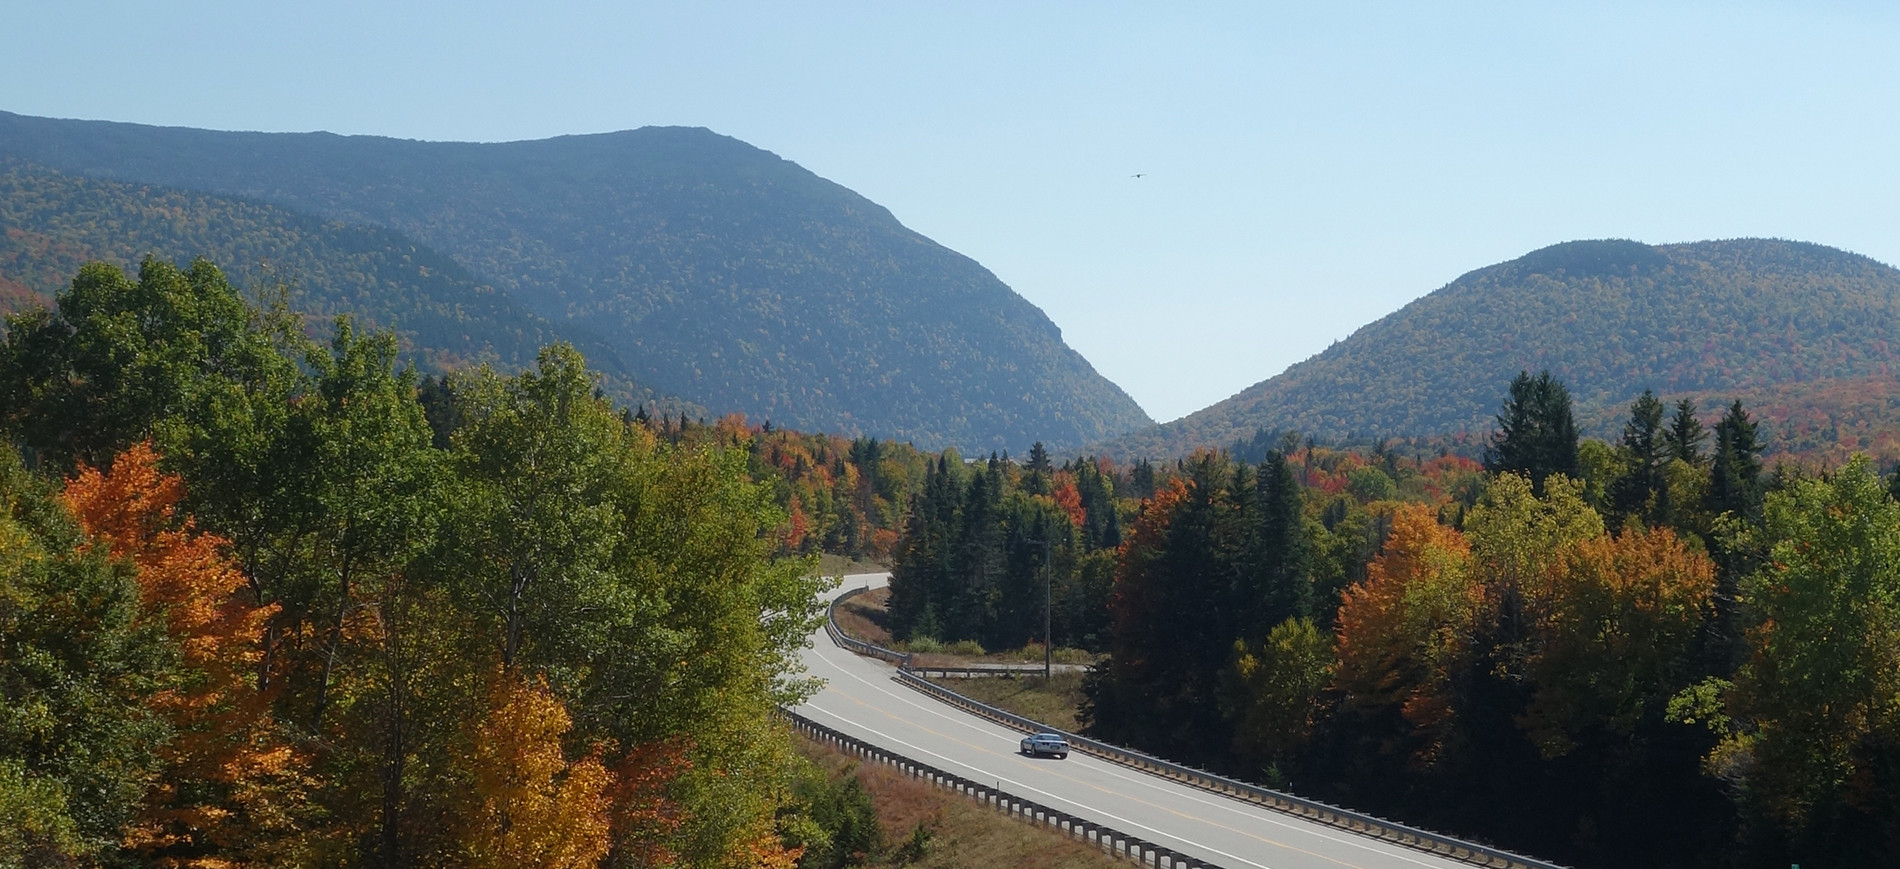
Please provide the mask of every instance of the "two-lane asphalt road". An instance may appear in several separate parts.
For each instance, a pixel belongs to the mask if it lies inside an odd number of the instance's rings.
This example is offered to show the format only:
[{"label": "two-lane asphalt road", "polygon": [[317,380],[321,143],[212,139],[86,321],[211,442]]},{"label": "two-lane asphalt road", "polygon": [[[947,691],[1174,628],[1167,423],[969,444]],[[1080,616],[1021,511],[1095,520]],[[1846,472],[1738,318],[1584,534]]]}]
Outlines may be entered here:
[{"label": "two-lane asphalt road", "polygon": [[[1000,789],[1231,869],[1404,869],[1464,867],[1461,863],[1227,798],[1078,753],[1064,760],[1027,758],[1016,752],[1023,734],[963,712],[895,682],[893,666],[839,649],[820,631],[804,656],[809,672],[826,680],[826,688],[797,710],[810,719],[921,762],[970,779],[995,783]],[[841,590],[884,584],[888,574],[848,576]]]}]

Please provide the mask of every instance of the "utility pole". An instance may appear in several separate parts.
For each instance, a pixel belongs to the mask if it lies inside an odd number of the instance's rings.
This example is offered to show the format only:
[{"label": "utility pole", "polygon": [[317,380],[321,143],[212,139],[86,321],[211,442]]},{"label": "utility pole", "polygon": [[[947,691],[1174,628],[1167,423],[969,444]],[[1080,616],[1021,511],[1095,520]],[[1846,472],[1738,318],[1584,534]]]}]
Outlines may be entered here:
[{"label": "utility pole", "polygon": [[1045,550],[1045,628],[1044,636],[1045,654],[1045,681],[1052,678],[1053,647],[1052,628],[1052,541],[1048,539],[1039,540],[1023,536],[1025,542],[1042,545]]}]

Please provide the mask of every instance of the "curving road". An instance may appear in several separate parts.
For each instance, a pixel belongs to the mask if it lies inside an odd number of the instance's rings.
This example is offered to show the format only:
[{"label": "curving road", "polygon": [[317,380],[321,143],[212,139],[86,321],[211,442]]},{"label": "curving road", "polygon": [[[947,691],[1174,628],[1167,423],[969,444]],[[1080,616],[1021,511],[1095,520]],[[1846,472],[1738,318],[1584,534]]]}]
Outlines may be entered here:
[{"label": "curving road", "polygon": [[[1064,760],[1025,758],[1016,752],[1022,734],[958,710],[895,682],[893,665],[840,650],[820,631],[803,657],[809,672],[826,680],[826,688],[797,710],[810,719],[918,761],[973,780],[994,782],[1003,790],[1231,869],[1404,869],[1468,867],[1462,863],[1248,804],[1077,753]],[[889,574],[847,576],[841,589],[883,585]]]}]

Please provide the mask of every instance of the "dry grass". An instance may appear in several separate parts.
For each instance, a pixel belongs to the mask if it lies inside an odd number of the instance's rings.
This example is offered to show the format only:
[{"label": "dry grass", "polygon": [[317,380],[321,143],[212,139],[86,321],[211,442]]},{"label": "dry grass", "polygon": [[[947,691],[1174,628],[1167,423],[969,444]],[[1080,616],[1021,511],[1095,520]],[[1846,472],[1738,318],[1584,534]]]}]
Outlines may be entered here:
[{"label": "dry grass", "polygon": [[[1044,657],[1043,646],[1037,642],[1015,650],[989,652],[974,648],[979,654],[960,654],[948,648],[938,647],[923,651],[895,641],[889,629],[889,617],[886,609],[890,593],[888,587],[871,590],[852,599],[837,609],[838,625],[847,635],[860,640],[900,651],[912,652],[919,666],[967,666],[1014,663],[1043,663]],[[1058,647],[1053,656],[1058,664],[1085,665],[1093,663],[1100,656],[1080,650]]]},{"label": "dry grass", "polygon": [[861,641],[883,646],[890,647],[893,641],[888,626],[888,614],[885,607],[890,593],[888,588],[877,588],[855,597],[838,607],[836,615],[839,627],[846,634]]},{"label": "dry grass", "polygon": [[1056,672],[1051,679],[1045,680],[1040,674],[1023,676],[939,679],[930,680],[951,690],[985,703],[1069,732],[1078,730],[1077,714],[1082,698],[1083,672]]},{"label": "dry grass", "polygon": [[817,575],[833,577],[856,574],[889,572],[889,565],[874,561],[866,561],[829,553],[820,553]]},{"label": "dry grass", "polygon": [[[1127,863],[1056,832],[1013,819],[956,794],[909,777],[883,764],[863,762],[801,737],[800,750],[832,775],[853,769],[875,804],[887,847],[869,864],[878,867],[913,866],[925,869],[966,869],[970,867],[1005,867],[1029,869],[1126,869]],[[900,863],[896,853],[920,826],[930,834],[921,860]]]}]

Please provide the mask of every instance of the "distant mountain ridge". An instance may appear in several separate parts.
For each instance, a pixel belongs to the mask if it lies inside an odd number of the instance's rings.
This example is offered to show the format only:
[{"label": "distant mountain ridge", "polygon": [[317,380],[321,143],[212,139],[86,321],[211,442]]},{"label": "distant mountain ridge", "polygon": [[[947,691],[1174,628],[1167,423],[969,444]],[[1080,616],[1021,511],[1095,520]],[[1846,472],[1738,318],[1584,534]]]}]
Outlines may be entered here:
[{"label": "distant mountain ridge", "polygon": [[1034,440],[1073,445],[1119,435],[1153,423],[1134,402],[1064,343],[1054,323],[978,264],[902,226],[882,207],[766,151],[699,128],[661,128],[500,144],[437,143],[326,134],[231,133],[101,122],[52,120],[0,113],[0,153],[72,173],[252,198],[348,223],[389,227],[427,244],[560,327],[579,325],[599,336],[639,381],[721,412],[734,410],[796,428],[901,438],[924,446],[1019,450]]},{"label": "distant mountain ridge", "polygon": [[1575,241],[1540,249],[1521,258],[1474,271],[1360,330],[1313,357],[1200,412],[1099,445],[1108,454],[1161,457],[1247,440],[1260,430],[1291,430],[1330,439],[1486,432],[1512,375],[1547,368],[1570,386],[1581,419],[1593,434],[1610,435],[1621,421],[1620,410],[1647,387],[1669,397],[1692,397],[1710,403],[1761,395],[1787,405],[1793,385],[1810,384],[1813,391],[1900,396],[1900,271],[1861,255],[1809,243],[1758,238],[1653,246],[1625,240]]},{"label": "distant mountain ridge", "polygon": [[[596,337],[576,329],[561,330],[471,274],[449,258],[392,230],[329,221],[258,201],[69,175],[35,165],[0,157],[0,312],[49,302],[87,261],[106,261],[132,273],[146,255],[180,264],[199,255],[212,260],[241,288],[281,288],[290,308],[316,321],[348,312],[366,327],[395,331],[405,353],[425,373],[437,373],[487,362],[509,371],[530,367],[542,345],[568,339],[591,358],[607,393],[622,403],[648,405],[653,412],[705,414],[706,408],[649,390],[629,377],[618,356]],[[324,323],[312,323],[319,336],[328,332]]]}]

